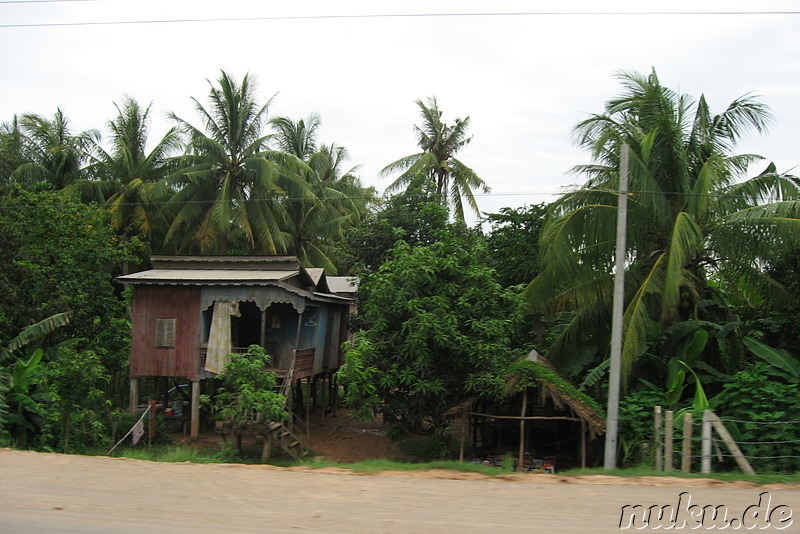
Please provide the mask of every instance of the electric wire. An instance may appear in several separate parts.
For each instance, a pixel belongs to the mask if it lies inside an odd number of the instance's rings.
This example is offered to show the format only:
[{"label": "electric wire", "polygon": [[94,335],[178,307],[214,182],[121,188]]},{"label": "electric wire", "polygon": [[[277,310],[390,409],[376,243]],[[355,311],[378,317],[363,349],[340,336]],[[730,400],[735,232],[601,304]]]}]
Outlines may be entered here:
[{"label": "electric wire", "polygon": [[[800,11],[593,11],[545,11],[540,12],[484,12],[462,13],[453,12],[427,13],[355,14],[309,15],[287,15],[231,17],[185,18],[130,20],[61,22],[0,24],[0,28],[68,27],[73,26],[102,26],[125,25],[239,22],[302,20],[334,20],[387,19],[457,18],[504,17],[519,17],[594,16],[787,16],[800,15]],[[49,0],[53,1],[69,1],[67,0]],[[1,3],[12,3],[14,0]]]}]

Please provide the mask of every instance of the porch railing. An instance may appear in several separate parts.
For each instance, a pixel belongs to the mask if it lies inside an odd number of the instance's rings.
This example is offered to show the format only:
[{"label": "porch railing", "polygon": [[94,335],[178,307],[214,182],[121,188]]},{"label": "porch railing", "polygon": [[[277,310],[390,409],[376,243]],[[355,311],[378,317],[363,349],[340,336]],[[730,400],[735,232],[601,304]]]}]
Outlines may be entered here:
[{"label": "porch railing", "polygon": [[[315,356],[315,348],[295,349],[294,365],[289,361],[281,361],[278,366],[273,367],[272,370],[285,372],[291,368],[294,372],[294,378],[298,379],[307,377],[313,375],[313,368]],[[204,368],[207,355],[207,348],[203,347],[199,349],[200,369]],[[277,360],[274,343],[268,343],[267,352],[273,356],[273,363]],[[231,353],[242,354],[247,353],[248,347],[232,347]]]}]

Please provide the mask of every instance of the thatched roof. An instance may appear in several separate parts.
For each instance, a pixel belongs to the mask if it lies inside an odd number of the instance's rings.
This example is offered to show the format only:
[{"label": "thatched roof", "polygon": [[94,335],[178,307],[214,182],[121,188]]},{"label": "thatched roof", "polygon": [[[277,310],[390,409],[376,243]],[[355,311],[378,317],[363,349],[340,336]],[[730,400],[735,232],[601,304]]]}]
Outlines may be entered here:
[{"label": "thatched roof", "polygon": [[[569,411],[578,419],[585,423],[590,433],[591,438],[605,433],[606,427],[605,419],[595,402],[559,375],[548,361],[540,355],[536,355],[535,359],[525,357],[514,363],[505,378],[506,384],[506,395],[512,395],[528,386],[537,386],[540,392],[550,398],[556,410]],[[450,416],[465,415],[479,397],[475,396],[465,400],[450,408],[445,414]]]}]

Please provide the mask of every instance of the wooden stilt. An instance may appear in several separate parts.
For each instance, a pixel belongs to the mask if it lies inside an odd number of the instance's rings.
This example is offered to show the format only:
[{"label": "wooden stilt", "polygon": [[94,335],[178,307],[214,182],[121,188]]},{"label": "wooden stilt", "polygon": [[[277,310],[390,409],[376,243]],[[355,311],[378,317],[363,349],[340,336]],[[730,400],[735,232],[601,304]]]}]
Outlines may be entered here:
[{"label": "wooden stilt", "polygon": [[[260,346],[266,349],[267,321],[267,313],[266,309],[261,311],[260,339]],[[273,366],[277,364],[273,360],[272,364]]]},{"label": "wooden stilt", "polygon": [[524,459],[525,441],[525,421],[527,404],[528,394],[528,389],[526,385],[523,390],[522,404],[520,422],[520,435],[517,471],[522,471]]},{"label": "wooden stilt", "polygon": [[200,423],[200,383],[198,379],[197,381],[192,381],[191,396],[191,422],[190,429],[191,427],[190,436],[193,441],[199,439]]},{"label": "wooden stilt", "polygon": [[308,377],[307,379],[305,415],[306,422],[306,434],[310,439],[310,415],[311,403],[312,377]]},{"label": "wooden stilt", "polygon": [[139,378],[131,378],[130,381],[129,406],[129,413],[136,415],[138,408],[139,386]]},{"label": "wooden stilt", "polygon": [[331,387],[331,394],[330,398],[331,400],[332,416],[335,417],[337,416],[337,411],[339,392],[338,381],[335,372],[332,372]]},{"label": "wooden stilt", "polygon": [[317,387],[317,394],[319,398],[318,403],[318,408],[321,412],[320,416],[321,415],[324,420],[324,414],[326,402],[327,384],[327,372],[319,375]]},{"label": "wooden stilt", "polygon": [[580,443],[581,468],[586,468],[586,436],[585,421],[581,418]]}]

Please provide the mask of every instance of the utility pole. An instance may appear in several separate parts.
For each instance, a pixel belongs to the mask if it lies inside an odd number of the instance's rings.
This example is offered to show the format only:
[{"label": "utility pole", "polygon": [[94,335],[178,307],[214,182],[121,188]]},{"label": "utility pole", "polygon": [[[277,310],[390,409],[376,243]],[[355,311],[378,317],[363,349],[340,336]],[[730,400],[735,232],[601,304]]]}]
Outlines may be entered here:
[{"label": "utility pole", "polygon": [[610,364],[604,466],[605,471],[615,469],[617,465],[618,418],[621,369],[622,336],[624,305],[624,279],[625,271],[628,183],[629,148],[627,144],[621,146],[620,163],[619,190],[616,236],[616,250],[612,321],[612,331],[610,351]]}]

